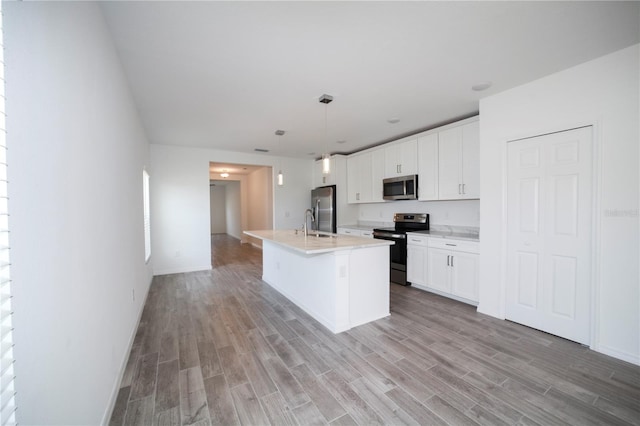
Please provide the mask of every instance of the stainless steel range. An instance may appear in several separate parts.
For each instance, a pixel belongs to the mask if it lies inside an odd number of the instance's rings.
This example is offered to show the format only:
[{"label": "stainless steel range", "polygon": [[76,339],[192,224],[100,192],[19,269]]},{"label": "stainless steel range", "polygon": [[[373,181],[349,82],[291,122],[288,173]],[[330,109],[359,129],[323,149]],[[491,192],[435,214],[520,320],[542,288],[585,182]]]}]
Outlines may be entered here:
[{"label": "stainless steel range", "polygon": [[374,238],[395,241],[394,245],[390,247],[390,281],[402,285],[410,285],[406,279],[407,251],[407,246],[406,233],[414,231],[429,230],[429,215],[425,213],[395,213],[394,218],[395,228],[380,228],[372,230]]}]

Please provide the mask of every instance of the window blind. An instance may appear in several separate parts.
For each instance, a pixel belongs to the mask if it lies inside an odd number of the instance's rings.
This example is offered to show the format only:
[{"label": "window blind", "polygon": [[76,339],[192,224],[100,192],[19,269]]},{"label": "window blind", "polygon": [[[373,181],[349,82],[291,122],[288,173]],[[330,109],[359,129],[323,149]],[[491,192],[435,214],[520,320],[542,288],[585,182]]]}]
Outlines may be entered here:
[{"label": "window blind", "polygon": [[145,255],[145,262],[149,261],[151,255],[150,232],[150,209],[149,186],[149,175],[146,170],[143,170],[143,191],[144,213],[144,233]]},{"label": "window blind", "polygon": [[12,314],[12,300],[9,253],[9,235],[7,161],[5,98],[4,55],[4,49],[2,17],[2,4],[0,1],[0,425],[16,425],[15,413],[16,407],[14,381],[13,333]]}]

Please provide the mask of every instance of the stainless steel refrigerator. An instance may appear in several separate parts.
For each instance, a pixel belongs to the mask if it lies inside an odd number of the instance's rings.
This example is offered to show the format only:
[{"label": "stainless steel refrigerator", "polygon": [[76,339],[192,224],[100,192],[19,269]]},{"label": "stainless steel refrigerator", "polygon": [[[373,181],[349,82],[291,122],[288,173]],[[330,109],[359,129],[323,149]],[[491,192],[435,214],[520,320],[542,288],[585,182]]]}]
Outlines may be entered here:
[{"label": "stainless steel refrigerator", "polygon": [[311,208],[313,212],[315,220],[313,224],[313,229],[328,232],[335,233],[337,232],[336,209],[336,185],[315,188],[311,192]]}]

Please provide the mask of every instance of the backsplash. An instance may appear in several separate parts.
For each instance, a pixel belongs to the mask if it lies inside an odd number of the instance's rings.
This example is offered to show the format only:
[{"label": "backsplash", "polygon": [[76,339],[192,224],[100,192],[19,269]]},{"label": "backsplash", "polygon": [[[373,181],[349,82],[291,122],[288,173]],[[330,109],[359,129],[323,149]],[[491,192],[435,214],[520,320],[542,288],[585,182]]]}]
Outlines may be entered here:
[{"label": "backsplash", "polygon": [[434,225],[457,226],[462,226],[475,228],[479,227],[479,200],[434,201],[417,201],[409,200],[407,201],[395,201],[382,203],[364,204],[359,204],[359,214],[358,219],[359,223],[366,222],[383,222],[392,223],[394,213],[428,213],[430,216],[430,223]]}]

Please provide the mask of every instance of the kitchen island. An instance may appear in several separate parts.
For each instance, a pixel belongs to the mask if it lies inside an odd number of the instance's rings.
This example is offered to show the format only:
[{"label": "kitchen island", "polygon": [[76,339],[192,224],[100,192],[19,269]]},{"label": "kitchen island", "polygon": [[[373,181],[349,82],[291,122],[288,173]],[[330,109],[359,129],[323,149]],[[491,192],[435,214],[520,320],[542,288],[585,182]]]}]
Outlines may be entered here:
[{"label": "kitchen island", "polygon": [[263,274],[262,279],[334,333],[338,333],[389,315],[389,246],[394,243],[390,241],[343,235],[319,236],[304,236],[302,232],[291,230],[259,230],[243,232],[248,235],[263,240]]}]

